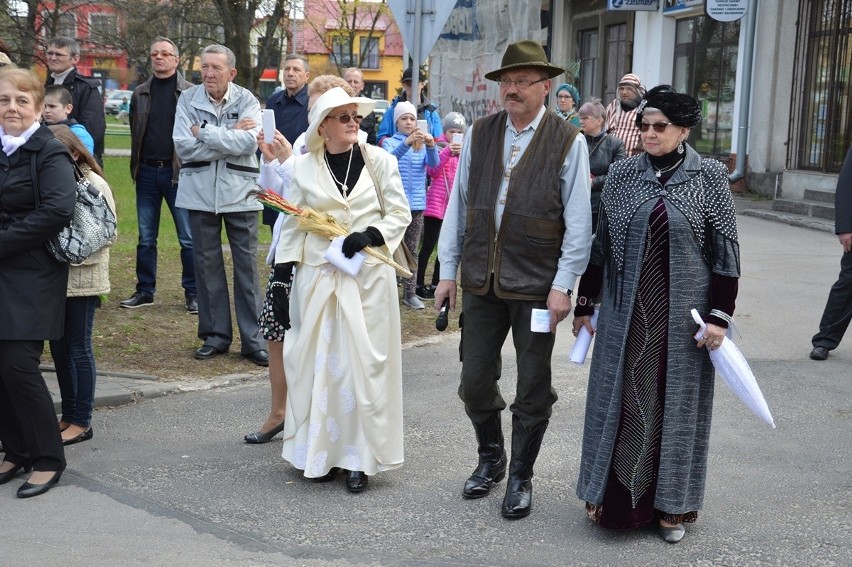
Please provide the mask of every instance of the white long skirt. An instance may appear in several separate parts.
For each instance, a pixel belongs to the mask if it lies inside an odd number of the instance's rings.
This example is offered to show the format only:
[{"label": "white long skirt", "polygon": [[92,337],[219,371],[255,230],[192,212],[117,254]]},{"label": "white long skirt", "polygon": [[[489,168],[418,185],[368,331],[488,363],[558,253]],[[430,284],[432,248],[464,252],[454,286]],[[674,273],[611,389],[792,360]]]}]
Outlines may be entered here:
[{"label": "white long skirt", "polygon": [[403,460],[401,350],[401,332],[395,271],[384,264],[365,264],[355,279],[327,264],[316,266],[298,265],[290,301],[291,327],[284,340],[284,355],[288,394],[282,457],[310,478],[324,476],[333,466],[373,474],[402,466]]}]

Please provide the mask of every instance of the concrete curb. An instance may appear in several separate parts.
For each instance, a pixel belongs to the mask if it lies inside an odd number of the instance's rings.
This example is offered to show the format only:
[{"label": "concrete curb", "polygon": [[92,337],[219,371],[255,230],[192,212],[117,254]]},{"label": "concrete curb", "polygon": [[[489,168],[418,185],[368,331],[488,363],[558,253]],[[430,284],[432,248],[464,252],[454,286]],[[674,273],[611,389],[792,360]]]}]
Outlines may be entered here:
[{"label": "concrete curb", "polygon": [[835,223],[829,220],[791,213],[769,210],[748,209],[739,212],[740,214],[790,225],[834,234],[835,230]]}]

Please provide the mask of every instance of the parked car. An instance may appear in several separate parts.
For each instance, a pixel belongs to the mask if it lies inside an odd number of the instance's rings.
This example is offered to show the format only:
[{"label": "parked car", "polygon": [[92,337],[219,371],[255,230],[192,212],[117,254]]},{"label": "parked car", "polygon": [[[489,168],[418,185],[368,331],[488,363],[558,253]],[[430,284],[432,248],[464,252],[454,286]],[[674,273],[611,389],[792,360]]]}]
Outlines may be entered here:
[{"label": "parked car", "polygon": [[119,111],[119,108],[125,98],[130,101],[133,91],[129,90],[114,90],[108,94],[104,106],[106,114],[117,115]]},{"label": "parked car", "polygon": [[385,113],[389,106],[389,102],[386,100],[376,100],[376,104],[373,110],[376,115],[377,115],[376,124],[380,124],[382,120]]}]

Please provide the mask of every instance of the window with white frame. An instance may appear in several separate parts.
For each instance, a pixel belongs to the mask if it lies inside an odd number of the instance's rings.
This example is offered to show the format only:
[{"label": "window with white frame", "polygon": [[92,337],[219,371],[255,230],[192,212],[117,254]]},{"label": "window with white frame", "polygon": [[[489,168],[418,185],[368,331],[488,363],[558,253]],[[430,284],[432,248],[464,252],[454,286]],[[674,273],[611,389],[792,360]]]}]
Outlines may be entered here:
[{"label": "window with white frame", "polygon": [[42,14],[42,20],[41,35],[48,38],[57,37],[77,38],[77,24],[75,14],[69,12],[57,13],[50,11],[44,11]]},{"label": "window with white frame", "polygon": [[360,67],[366,69],[379,69],[379,38],[373,37],[361,36],[360,40],[361,60]]},{"label": "window with white frame", "polygon": [[89,37],[95,40],[111,39],[117,37],[118,27],[117,14],[101,13],[93,13],[89,15]]}]

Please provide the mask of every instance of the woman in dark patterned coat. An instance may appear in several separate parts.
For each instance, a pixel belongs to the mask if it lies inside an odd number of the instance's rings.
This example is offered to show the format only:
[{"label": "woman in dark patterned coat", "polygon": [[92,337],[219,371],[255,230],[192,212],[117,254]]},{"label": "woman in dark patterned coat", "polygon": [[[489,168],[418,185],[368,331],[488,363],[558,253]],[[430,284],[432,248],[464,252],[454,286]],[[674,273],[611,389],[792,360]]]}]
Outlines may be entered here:
[{"label": "woman in dark patterned coat", "polygon": [[[573,332],[585,326],[591,331],[589,316],[595,311],[591,301],[600,295],[601,302],[594,356],[590,369],[582,454],[577,494],[585,502],[589,517],[605,527],[626,530],[657,522],[663,539],[674,544],[685,535],[684,522],[694,522],[703,502],[715,375],[707,349],[719,348],[734,309],[739,275],[739,252],[735,214],[725,167],[717,161],[700,157],[684,140],[701,119],[698,101],[663,84],[648,92],[636,118],[646,153],[612,164],[605,184],[590,265],[580,282]],[[689,313],[695,307],[708,323],[706,339],[693,340],[697,328]]]}]

